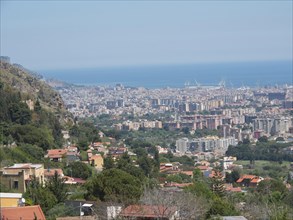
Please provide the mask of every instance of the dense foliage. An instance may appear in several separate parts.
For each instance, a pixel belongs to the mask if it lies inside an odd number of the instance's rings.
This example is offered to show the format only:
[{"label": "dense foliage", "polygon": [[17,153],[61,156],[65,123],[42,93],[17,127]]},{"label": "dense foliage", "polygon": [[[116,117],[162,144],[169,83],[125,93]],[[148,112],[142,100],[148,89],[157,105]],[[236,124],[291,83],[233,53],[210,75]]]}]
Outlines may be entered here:
[{"label": "dense foliage", "polygon": [[88,182],[86,187],[88,192],[87,191],[86,198],[91,199],[97,198],[103,201],[129,202],[133,202],[137,200],[140,196],[142,192],[141,181],[137,178],[130,174],[120,169],[113,168],[105,170],[92,179]]},{"label": "dense foliage", "polygon": [[227,156],[235,156],[240,160],[259,160],[280,161],[293,161],[293,156],[292,154],[288,154],[283,150],[291,144],[285,144],[277,143],[274,141],[269,142],[264,138],[263,138],[258,142],[257,141],[256,145],[253,145],[248,142],[243,142],[236,146],[229,146],[229,147],[226,153]]},{"label": "dense foliage", "polygon": [[[1,154],[0,159],[4,164],[8,164],[11,162],[34,162],[39,161],[45,150],[61,146],[62,142],[63,142],[61,133],[62,127],[57,117],[52,112],[42,108],[38,100],[34,100],[35,106],[34,110],[30,110],[26,102],[30,97],[17,91],[17,90],[5,84],[0,82],[0,138],[0,145],[13,146],[13,148],[1,148]],[[14,147],[16,143],[17,147]]]}]

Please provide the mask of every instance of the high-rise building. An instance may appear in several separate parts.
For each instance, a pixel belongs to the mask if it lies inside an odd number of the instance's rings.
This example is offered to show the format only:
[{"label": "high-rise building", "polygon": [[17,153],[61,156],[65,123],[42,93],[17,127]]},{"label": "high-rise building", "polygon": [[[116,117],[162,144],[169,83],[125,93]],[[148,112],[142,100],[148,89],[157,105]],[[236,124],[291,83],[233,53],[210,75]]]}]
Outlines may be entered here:
[{"label": "high-rise building", "polygon": [[176,150],[181,153],[184,153],[188,151],[189,149],[189,142],[188,138],[182,138],[176,141]]}]

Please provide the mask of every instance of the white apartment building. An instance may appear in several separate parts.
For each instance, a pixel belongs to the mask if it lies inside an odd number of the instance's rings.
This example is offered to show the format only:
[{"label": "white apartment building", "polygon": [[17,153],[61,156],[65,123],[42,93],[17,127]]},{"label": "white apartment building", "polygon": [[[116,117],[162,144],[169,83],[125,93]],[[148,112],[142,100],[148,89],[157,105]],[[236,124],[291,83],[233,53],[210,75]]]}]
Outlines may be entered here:
[{"label": "white apartment building", "polygon": [[198,138],[190,140],[187,139],[189,138],[182,138],[176,141],[176,150],[181,153],[190,152],[188,151],[199,152],[216,152],[220,154],[224,155],[227,150],[229,145],[233,145],[233,146],[237,145],[238,141],[234,137],[220,138],[216,136],[209,136],[202,138]]},{"label": "white apartment building", "polygon": [[189,142],[188,138],[182,138],[176,141],[176,151],[181,152],[179,153],[184,153],[188,151],[189,149]]},{"label": "white apartment building", "polygon": [[253,126],[254,130],[262,130],[268,135],[274,135],[287,133],[292,125],[292,118],[284,116],[280,116],[282,117],[270,118],[257,118],[253,120]]}]

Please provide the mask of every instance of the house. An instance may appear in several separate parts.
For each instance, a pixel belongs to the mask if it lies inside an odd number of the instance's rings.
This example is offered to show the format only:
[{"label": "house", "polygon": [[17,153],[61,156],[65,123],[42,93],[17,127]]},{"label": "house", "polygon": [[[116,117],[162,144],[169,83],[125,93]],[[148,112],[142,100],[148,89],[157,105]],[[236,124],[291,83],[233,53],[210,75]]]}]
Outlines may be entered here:
[{"label": "house", "polygon": [[65,176],[62,178],[66,181],[64,183],[69,185],[76,184],[83,184],[87,181],[80,178],[68,177],[70,176]]},{"label": "house", "polygon": [[46,220],[45,216],[40,206],[38,205],[34,205],[36,206],[32,206],[14,207],[1,207],[1,220],[16,220],[22,219],[24,220],[29,219]]},{"label": "house", "polygon": [[236,182],[237,183],[244,187],[252,187],[252,188],[256,187],[259,183],[260,182],[265,179],[261,178],[263,177],[259,177],[254,175],[243,175],[243,176],[239,178]]},{"label": "house", "polygon": [[161,205],[130,205],[123,209],[119,215],[121,217],[126,219],[147,220],[153,220],[157,219],[166,220],[174,220],[178,218],[179,218],[179,214],[178,210],[174,207],[169,207]]},{"label": "house", "polygon": [[175,162],[173,163],[161,163],[160,166],[160,173],[174,173],[172,174],[178,173],[182,170],[179,169],[180,164]]},{"label": "house", "polygon": [[108,155],[112,157],[115,160],[120,157],[129,150],[126,149],[128,148],[122,147],[112,147],[108,149],[109,151],[108,150]]},{"label": "house", "polygon": [[65,157],[67,153],[67,149],[50,149],[52,150],[47,150],[47,155],[45,155],[45,158],[49,158],[52,161],[57,162],[61,162],[64,157],[65,159]]},{"label": "house", "polygon": [[57,172],[58,176],[62,178],[64,177],[64,174],[62,169],[55,169],[47,168],[49,169],[45,169],[44,172],[44,176],[46,180],[47,180],[55,175],[55,172]]},{"label": "house", "polygon": [[43,164],[21,163],[8,167],[4,167],[0,172],[0,177],[2,186],[3,185],[9,190],[14,190],[15,192],[19,192],[22,193],[26,192],[27,187],[32,178],[35,177],[41,183],[45,182],[44,181],[44,168]]},{"label": "house", "polygon": [[187,175],[192,178],[193,178],[193,171],[181,171],[180,173]]},{"label": "house", "polygon": [[80,161],[80,154],[77,147],[75,146],[69,146],[67,149],[66,158],[68,162]]},{"label": "house", "polygon": [[0,196],[0,203],[1,207],[17,207],[22,205],[24,200],[23,201],[22,194],[20,193],[2,193],[1,191]]},{"label": "house", "polygon": [[223,160],[223,166],[224,170],[226,170],[230,168],[233,164],[236,160],[237,162],[237,158],[235,157],[229,156],[231,157],[224,157]]},{"label": "house", "polygon": [[241,187],[233,187],[233,185],[231,184],[225,184],[225,190],[228,192],[242,192],[242,191]]},{"label": "house", "polygon": [[92,155],[89,159],[89,162],[91,165],[92,166],[98,170],[102,170],[103,168],[104,160],[102,156],[103,155],[98,154],[94,154],[96,155]]},{"label": "house", "polygon": [[80,154],[77,152],[67,152],[66,157],[67,161],[70,162],[80,161]]}]

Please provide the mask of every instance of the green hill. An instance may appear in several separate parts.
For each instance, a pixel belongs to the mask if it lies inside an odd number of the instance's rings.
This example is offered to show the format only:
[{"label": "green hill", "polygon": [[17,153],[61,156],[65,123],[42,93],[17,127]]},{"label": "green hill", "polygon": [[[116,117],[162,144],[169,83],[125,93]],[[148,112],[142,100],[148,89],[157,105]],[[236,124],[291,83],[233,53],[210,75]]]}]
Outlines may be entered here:
[{"label": "green hill", "polygon": [[18,162],[42,162],[44,153],[48,149],[61,147],[63,143],[63,137],[61,131],[66,128],[67,129],[71,127],[73,123],[72,115],[65,110],[63,101],[60,95],[36,75],[18,65],[13,65],[8,62],[1,60],[0,69],[0,165],[2,166]]}]

